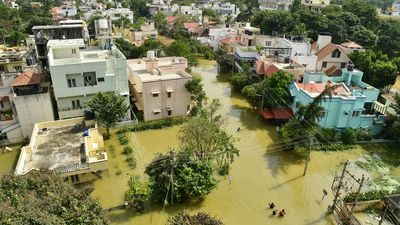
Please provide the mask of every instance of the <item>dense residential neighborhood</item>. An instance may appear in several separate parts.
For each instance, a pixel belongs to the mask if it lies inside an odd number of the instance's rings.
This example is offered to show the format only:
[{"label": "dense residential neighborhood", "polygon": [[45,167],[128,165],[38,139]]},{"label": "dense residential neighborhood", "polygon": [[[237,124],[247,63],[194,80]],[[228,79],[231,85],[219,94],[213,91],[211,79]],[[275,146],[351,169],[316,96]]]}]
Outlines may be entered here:
[{"label": "dense residential neighborhood", "polygon": [[157,224],[177,225],[268,224],[377,224],[400,224],[400,75],[400,1],[384,0],[131,0],[114,1],[94,0],[64,0],[48,1],[4,0],[0,5],[0,182],[0,224]]}]

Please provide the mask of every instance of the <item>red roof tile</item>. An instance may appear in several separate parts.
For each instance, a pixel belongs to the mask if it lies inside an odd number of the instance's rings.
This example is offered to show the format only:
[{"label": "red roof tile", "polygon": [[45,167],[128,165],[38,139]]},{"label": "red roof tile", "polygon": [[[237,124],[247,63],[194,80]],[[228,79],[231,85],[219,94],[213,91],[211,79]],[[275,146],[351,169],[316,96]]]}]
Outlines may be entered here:
[{"label": "red roof tile", "polygon": [[347,58],[346,53],[343,48],[342,46],[331,43],[329,44],[328,44],[314,54],[318,57],[317,58],[318,61],[323,59],[323,58],[337,49],[339,49],[343,55]]},{"label": "red roof tile", "polygon": [[172,23],[175,22],[176,18],[175,16],[167,16],[166,18],[168,23]]},{"label": "red roof tile", "polygon": [[265,110],[261,112],[264,118],[267,119],[288,119],[292,118],[294,114],[291,108],[273,108],[271,109]]},{"label": "red roof tile", "polygon": [[16,86],[23,86],[35,84],[39,84],[41,79],[39,75],[34,73],[31,71],[26,71],[24,72],[19,74],[13,81],[11,85],[11,86],[15,87]]},{"label": "red roof tile", "polygon": [[188,23],[184,23],[184,25],[185,29],[189,29],[187,30],[195,28],[199,26],[198,23],[194,22],[190,22]]},{"label": "red roof tile", "polygon": [[234,37],[229,37],[221,39],[221,40],[220,42],[224,44],[236,43],[240,42],[240,37],[238,36],[232,36]]},{"label": "red roof tile", "polygon": [[264,75],[268,77],[279,71],[279,68],[277,67],[273,64],[272,64],[267,68],[265,70]]},{"label": "red roof tile", "polygon": [[[332,82],[328,82],[326,83],[297,83],[297,86],[301,89],[309,93],[321,93],[325,90],[326,86],[332,86],[337,84]],[[334,94],[345,94],[350,92],[344,87],[342,83],[340,83],[340,86],[336,87],[334,91]]]}]

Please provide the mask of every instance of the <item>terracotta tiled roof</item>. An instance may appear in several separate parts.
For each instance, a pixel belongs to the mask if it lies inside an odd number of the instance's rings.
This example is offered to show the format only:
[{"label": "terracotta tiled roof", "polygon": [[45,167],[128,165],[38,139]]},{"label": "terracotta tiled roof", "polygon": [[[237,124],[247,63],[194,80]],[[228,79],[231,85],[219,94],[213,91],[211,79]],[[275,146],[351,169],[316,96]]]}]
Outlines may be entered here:
[{"label": "terracotta tiled roof", "polygon": [[0,101],[9,101],[9,96],[0,96]]},{"label": "terracotta tiled roof", "polygon": [[172,23],[175,22],[176,18],[175,16],[167,16],[166,18],[168,23]]},{"label": "terracotta tiled roof", "polygon": [[272,64],[267,68],[265,70],[264,75],[268,77],[279,71],[279,68],[277,67],[273,64]]},{"label": "terracotta tiled roof", "polygon": [[221,39],[220,42],[224,44],[228,44],[236,42],[240,42],[240,37],[238,36],[232,36],[234,37],[229,37]]},{"label": "terracotta tiled roof", "polygon": [[343,43],[340,45],[347,48],[354,48],[358,49],[363,48],[362,46],[354,42],[350,41],[349,42]]},{"label": "terracotta tiled roof", "polygon": [[337,49],[339,49],[343,55],[347,58],[346,53],[343,48],[342,46],[331,43],[329,44],[328,44],[314,54],[317,56],[318,61],[322,59],[326,56],[331,53]]},{"label": "terracotta tiled roof", "polygon": [[199,26],[198,23],[194,22],[190,22],[188,23],[184,23],[184,25],[185,29],[189,29],[187,30],[195,28]]},{"label": "terracotta tiled roof", "polygon": [[337,70],[338,70],[336,66],[333,66],[323,72],[325,73],[325,74],[329,76],[336,74]]},{"label": "terracotta tiled roof", "polygon": [[317,41],[313,42],[311,46],[311,50],[316,50],[318,46],[317,43]]},{"label": "terracotta tiled roof", "polygon": [[259,75],[263,75],[267,77],[268,77],[275,73],[279,71],[279,68],[272,63],[270,62],[265,62],[261,60],[257,60],[259,61],[256,61],[256,73]]},{"label": "terracotta tiled roof", "polygon": [[19,74],[13,81],[11,86],[15,87],[16,86],[23,86],[35,84],[39,84],[41,80],[41,79],[39,75],[34,73],[31,71],[26,71],[24,72]]},{"label": "terracotta tiled roof", "polygon": [[261,112],[261,113],[265,119],[288,119],[292,118],[294,114],[293,113],[292,109],[288,108],[273,108],[271,109],[265,110]]},{"label": "terracotta tiled roof", "polygon": [[[332,82],[331,82],[328,82],[324,83],[297,83],[297,86],[301,89],[309,93],[321,93],[325,90],[326,86],[332,86],[337,84]],[[335,94],[346,94],[350,92],[344,87],[342,83],[337,87],[335,88],[334,93]]]}]

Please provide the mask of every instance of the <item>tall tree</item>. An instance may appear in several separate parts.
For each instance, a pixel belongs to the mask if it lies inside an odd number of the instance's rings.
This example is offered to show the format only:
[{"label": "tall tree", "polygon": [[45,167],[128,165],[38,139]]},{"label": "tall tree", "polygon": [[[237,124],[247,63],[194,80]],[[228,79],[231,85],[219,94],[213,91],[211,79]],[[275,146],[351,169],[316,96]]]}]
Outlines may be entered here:
[{"label": "tall tree", "polygon": [[143,211],[144,206],[143,203],[148,200],[149,200],[151,194],[151,190],[147,181],[143,180],[138,176],[136,175],[132,175],[128,182],[128,190],[125,194],[125,201],[132,207],[139,211]]},{"label": "tall tree", "polygon": [[0,221],[4,224],[83,224],[92,225],[109,224],[105,218],[99,203],[93,200],[90,196],[91,189],[85,188],[77,189],[52,172],[34,170],[23,176],[3,176],[0,182]]},{"label": "tall tree", "polygon": [[108,134],[110,128],[115,127],[118,121],[127,114],[129,107],[126,103],[126,99],[123,97],[114,93],[102,93],[100,92],[93,97],[87,104],[92,111],[95,112],[97,119],[100,123],[104,125]]},{"label": "tall tree", "polygon": [[225,121],[218,113],[221,107],[220,103],[217,99],[213,99],[211,103],[207,104],[202,108],[197,116],[192,118],[183,126],[179,132],[178,137],[181,149],[186,152],[192,155],[193,158],[199,160],[213,161],[222,166],[231,164],[239,154],[239,150],[233,145],[233,138],[223,128]]},{"label": "tall tree", "polygon": [[146,18],[150,17],[150,13],[149,9],[145,0],[128,0],[128,2],[127,2],[129,7],[133,12],[135,17],[146,17]]},{"label": "tall tree", "polygon": [[216,187],[217,182],[213,176],[213,172],[211,164],[209,161],[201,161],[192,159],[189,155],[184,152],[177,152],[171,151],[165,154],[160,154],[154,158],[152,162],[146,167],[145,172],[149,177],[150,181],[150,185],[152,192],[152,199],[157,202],[162,203],[165,205],[182,202],[189,199],[203,198],[211,192]]},{"label": "tall tree", "polygon": [[364,72],[363,81],[377,88],[383,88],[387,86],[395,83],[398,69],[395,62],[389,60],[388,56],[379,52],[376,53],[370,50],[365,51],[367,52],[357,52],[350,55],[350,58],[353,62],[357,68]]}]

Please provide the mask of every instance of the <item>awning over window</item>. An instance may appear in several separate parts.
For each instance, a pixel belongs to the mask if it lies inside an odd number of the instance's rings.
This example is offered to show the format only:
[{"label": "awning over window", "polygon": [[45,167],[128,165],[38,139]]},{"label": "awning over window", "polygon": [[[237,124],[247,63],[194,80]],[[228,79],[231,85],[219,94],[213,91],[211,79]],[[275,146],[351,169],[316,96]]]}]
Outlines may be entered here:
[{"label": "awning over window", "polygon": [[152,91],[153,96],[155,94],[160,94],[160,91]]},{"label": "awning over window", "polygon": [[159,109],[153,109],[153,113],[161,113],[161,110]]},{"label": "awning over window", "polygon": [[169,93],[174,91],[171,89],[168,89],[165,91]]}]

